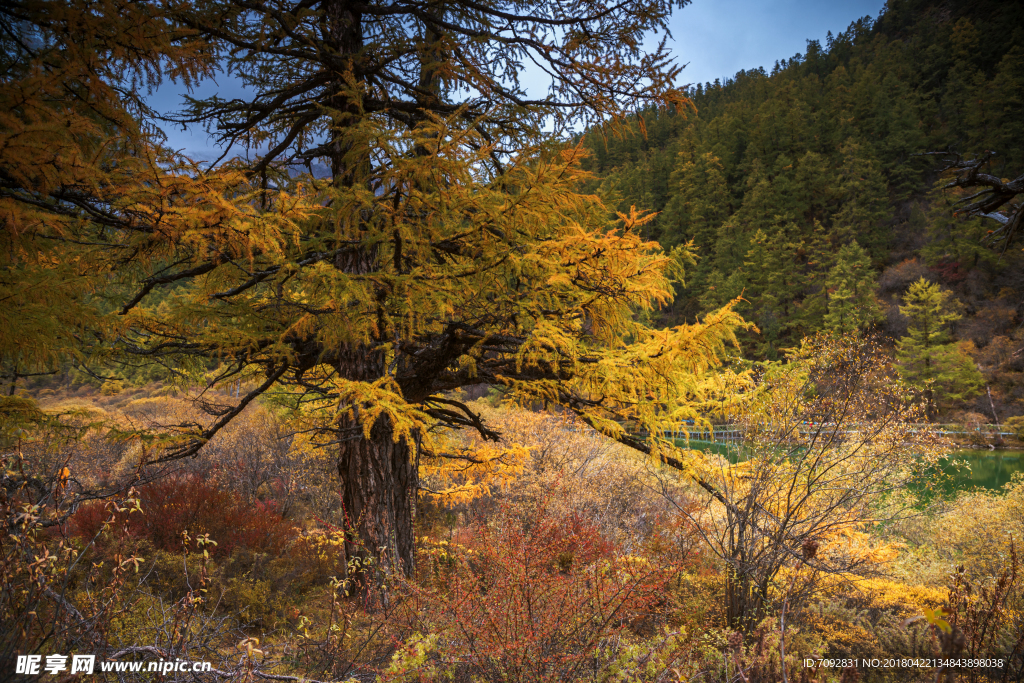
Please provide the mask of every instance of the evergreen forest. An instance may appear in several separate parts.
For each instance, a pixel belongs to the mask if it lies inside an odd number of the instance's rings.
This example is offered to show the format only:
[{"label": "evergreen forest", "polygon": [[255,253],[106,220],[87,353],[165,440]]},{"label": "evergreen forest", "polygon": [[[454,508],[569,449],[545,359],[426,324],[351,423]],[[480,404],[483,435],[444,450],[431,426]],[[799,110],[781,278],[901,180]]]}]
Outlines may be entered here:
[{"label": "evergreen forest", "polygon": [[[758,328],[744,334],[744,352],[757,359],[774,359],[808,335],[821,331],[873,331],[895,343],[907,336],[914,318],[901,310],[913,284],[922,278],[946,294],[943,305],[932,307],[954,317],[946,321],[947,343],[958,342],[959,353],[982,373],[942,363],[949,400],[940,407],[951,421],[964,418],[992,422],[1024,413],[1020,330],[1022,317],[1021,243],[1001,233],[998,220],[959,211],[958,201],[974,193],[963,187],[946,188],[945,157],[925,154],[944,151],[985,160],[984,171],[1008,181],[1024,173],[1024,15],[1014,2],[891,2],[877,20],[866,17],[820,42],[808,40],[806,52],[771,67],[738,72],[733,78],[691,86],[692,107],[648,110],[634,121],[632,136],[610,136],[597,129],[585,137],[592,188],[624,211],[630,205],[659,213],[644,234],[667,248],[692,244],[697,259],[665,318],[667,322],[694,320],[741,295],[744,301],[737,309]],[[995,407],[979,396],[990,386]]]}]

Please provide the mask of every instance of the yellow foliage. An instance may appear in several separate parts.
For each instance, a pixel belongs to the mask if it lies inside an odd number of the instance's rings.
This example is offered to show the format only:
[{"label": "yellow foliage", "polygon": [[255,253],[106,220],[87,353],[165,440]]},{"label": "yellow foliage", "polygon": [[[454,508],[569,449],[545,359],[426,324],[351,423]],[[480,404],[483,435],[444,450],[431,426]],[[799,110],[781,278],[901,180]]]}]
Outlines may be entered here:
[{"label": "yellow foliage", "polygon": [[[258,63],[301,30],[323,28],[303,9],[277,39],[247,21],[221,21],[205,35],[196,27],[208,18],[187,3],[73,2],[33,4],[25,23],[49,49],[19,52],[0,92],[0,169],[10,181],[0,199],[0,215],[6,226],[0,268],[14,275],[0,283],[0,354],[24,367],[52,367],[68,358],[101,361],[106,354],[121,353],[180,366],[195,384],[246,379],[247,395],[228,402],[196,391],[190,398],[203,410],[167,426],[163,438],[145,442],[142,428],[125,429],[124,440],[137,440],[121,465],[178,459],[223,448],[244,461],[225,430],[255,396],[268,393],[292,410],[293,425],[315,438],[301,444],[303,453],[325,441],[335,449],[354,440],[399,443],[443,485],[434,493],[447,501],[465,500],[518,477],[529,454],[522,446],[453,448],[439,427],[485,427],[444,403],[447,392],[476,383],[502,387],[521,406],[542,402],[572,412],[605,435],[659,434],[728,401],[729,392],[747,379],[721,371],[742,320],[730,304],[693,324],[656,330],[644,321],[671,301],[690,250],[665,251],[641,232],[652,217],[634,210],[616,215],[596,196],[579,192],[589,177],[582,167],[584,148],[545,136],[540,111],[561,119],[562,107],[513,105],[497,71],[447,60],[437,67],[454,79],[445,88],[489,89],[501,111],[472,104],[417,104],[414,118],[371,103],[390,87],[380,73],[403,76],[419,46],[386,58],[408,35],[389,19],[346,69],[317,49],[272,76],[290,83],[299,71],[323,83],[295,106],[310,111],[282,138],[292,106],[224,128],[233,141],[276,150],[205,167],[168,149],[137,115],[149,115],[129,94],[133,87],[156,86],[165,75],[189,84],[216,69],[219,49],[199,36],[235,33],[250,47],[231,67],[259,92],[270,75]],[[665,25],[658,3],[601,14],[628,40],[617,59],[570,59],[588,72],[572,76],[591,107],[573,107],[572,117],[619,117],[625,100],[683,104],[686,98],[670,85],[676,69],[635,53],[633,41],[645,28]],[[405,499],[414,493],[385,480],[357,526],[384,509],[403,510],[395,526],[408,532],[410,514],[384,499]],[[332,166],[332,178],[294,172],[301,148]],[[381,55],[383,72],[355,75],[368,55]],[[221,102],[207,102],[198,117],[211,122],[226,113]],[[670,443],[655,440],[652,456],[680,455]],[[344,480],[347,494],[360,494],[361,475]],[[506,44],[500,32],[482,39],[481,47]],[[341,457],[357,458],[360,449],[341,447]],[[548,35],[553,50],[564,36]]]},{"label": "yellow foliage", "polygon": [[[596,432],[571,415],[524,410],[511,405],[495,408],[481,401],[470,404],[502,437],[499,443],[484,442],[476,435],[465,433],[452,435],[452,451],[470,454],[491,452],[497,471],[486,475],[501,486],[486,486],[486,479],[465,480],[459,471],[467,465],[457,460],[442,460],[438,464],[448,472],[425,468],[424,485],[435,491],[450,489],[449,496],[431,496],[437,501],[448,504],[463,503],[478,495],[500,496],[525,503],[526,510],[542,504],[551,514],[566,517],[579,515],[598,526],[607,539],[638,547],[642,544],[653,555],[678,549],[680,529],[675,525],[668,500],[650,494],[653,487],[684,487],[683,478],[673,475],[670,481],[658,481],[660,466],[631,449]],[[502,460],[502,452],[517,453],[514,459]]]},{"label": "yellow foliage", "polygon": [[251,257],[257,251],[279,249],[304,211],[300,203],[281,195],[290,213],[256,212],[253,189],[235,167],[204,170],[162,148],[159,138],[137,122],[132,90],[159,84],[165,75],[189,85],[212,71],[211,51],[189,31],[173,28],[156,6],[115,0],[92,2],[43,3],[25,7],[20,19],[38,30],[32,35],[38,49],[9,55],[7,76],[0,85],[0,167],[9,181],[0,199],[0,217],[6,226],[0,266],[12,275],[0,283],[0,353],[24,369],[52,369],[58,360],[101,353],[96,336],[117,335],[139,321],[132,315],[119,319],[96,294],[115,283],[137,281],[138,268],[164,262],[175,249],[199,248],[216,238],[222,257]]},{"label": "yellow foliage", "polygon": [[[885,611],[901,619],[920,612],[925,609],[939,607],[947,598],[947,591],[941,588],[910,584],[910,585],[889,579],[876,578],[853,580],[853,584],[865,607]],[[835,585],[836,590],[841,590],[838,581]]]},{"label": "yellow foliage", "polygon": [[1009,560],[1011,543],[1015,546],[1019,555],[1024,539],[1024,478],[1017,476],[1000,491],[980,491],[963,493],[951,501],[937,504],[932,514],[908,520],[899,529],[911,546],[897,564],[899,572],[910,579],[921,578],[937,585],[947,584],[950,567],[963,564],[970,578],[991,579],[998,577]]}]

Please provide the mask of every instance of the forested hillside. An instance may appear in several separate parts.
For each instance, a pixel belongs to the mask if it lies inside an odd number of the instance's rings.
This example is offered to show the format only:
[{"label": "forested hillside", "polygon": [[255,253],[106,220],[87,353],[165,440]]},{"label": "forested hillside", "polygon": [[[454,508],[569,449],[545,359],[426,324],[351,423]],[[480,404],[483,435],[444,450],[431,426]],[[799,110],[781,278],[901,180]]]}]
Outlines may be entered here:
[{"label": "forested hillside", "polygon": [[[995,153],[985,168],[996,176],[1014,178],[1024,171],[1024,9],[1018,3],[893,0],[876,22],[864,17],[822,45],[808,40],[807,51],[771,67],[742,71],[726,81],[694,85],[689,91],[696,110],[650,110],[634,123],[634,135],[616,136],[593,130],[584,140],[590,151],[589,168],[600,180],[598,190],[624,210],[631,205],[660,212],[647,234],[667,247],[694,243],[697,259],[670,313],[672,321],[693,320],[741,294],[746,301],[738,309],[760,329],[747,335],[744,352],[759,358],[773,358],[805,336],[821,329],[876,330],[895,341],[907,335],[911,320],[899,310],[912,283],[923,277],[948,293],[943,312],[951,316],[952,341],[980,367],[1002,417],[1024,412],[1020,326],[1024,285],[1020,244],[986,243],[987,234],[999,226],[994,220],[954,215],[953,201],[967,194],[936,189],[949,180],[937,174],[938,163],[921,152],[951,149],[969,156],[989,150]],[[992,418],[992,408],[977,376],[961,367],[952,385],[973,386],[978,402],[946,404]]]}]

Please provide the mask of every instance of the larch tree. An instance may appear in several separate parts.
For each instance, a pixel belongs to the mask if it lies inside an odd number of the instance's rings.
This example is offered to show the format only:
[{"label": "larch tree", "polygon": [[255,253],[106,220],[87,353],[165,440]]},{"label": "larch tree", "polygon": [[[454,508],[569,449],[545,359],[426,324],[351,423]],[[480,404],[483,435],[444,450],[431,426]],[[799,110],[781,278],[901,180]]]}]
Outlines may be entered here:
[{"label": "larch tree", "polygon": [[[652,0],[610,6],[600,2],[348,2],[342,0],[172,1],[162,7],[178,28],[206,41],[221,65],[244,85],[244,97],[192,99],[176,121],[208,127],[226,147],[247,152],[220,164],[245,178],[222,197],[248,213],[243,220],[196,230],[165,258],[138,275],[138,287],[119,289],[120,348],[129,355],[171,363],[189,361],[222,368],[211,384],[244,379],[250,389],[236,400],[203,400],[211,419],[201,426],[183,426],[176,446],[153,457],[160,462],[198,455],[203,445],[251,402],[268,393],[302,411],[308,431],[335,452],[342,500],[351,530],[346,548],[349,566],[375,569],[359,575],[363,585],[375,585],[389,572],[412,572],[413,517],[421,467],[458,467],[464,478],[514,465],[521,452],[496,448],[465,452],[444,441],[441,428],[472,428],[494,443],[499,435],[449,392],[468,385],[494,384],[522,403],[542,401],[576,413],[600,431],[657,456],[667,447],[631,435],[656,432],[698,415],[701,401],[716,398],[722,382],[713,372],[741,319],[727,307],[693,325],[654,330],[641,322],[647,312],[668,302],[686,252],[665,253],[639,235],[646,218],[633,211],[614,217],[596,197],[581,194],[580,149],[564,143],[571,125],[601,123],[613,129],[627,112],[651,105],[685,105],[663,43],[649,53],[643,46],[649,31],[662,31],[675,2]],[[530,94],[520,80],[525,63],[551,82],[547,94]]]},{"label": "larch tree", "polygon": [[[230,233],[240,217],[253,215],[250,198],[238,191],[246,178],[230,167],[205,171],[167,150],[161,131],[154,126],[143,94],[169,79],[188,86],[215,72],[207,45],[195,32],[167,22],[158,5],[117,0],[54,2],[15,2],[0,6],[0,219],[3,225],[0,264],[0,370],[8,381],[7,394],[14,394],[19,378],[53,371],[110,352],[125,323],[112,313],[118,283],[134,286],[139,274],[173,258],[174,251],[209,230]],[[271,215],[263,219],[269,233],[280,231]]]},{"label": "larch tree", "polygon": [[92,491],[83,491],[85,477],[69,468],[68,445],[81,440],[87,429],[74,419],[63,421],[41,411],[32,399],[17,395],[23,377],[67,369],[69,364],[95,361],[106,368],[117,338],[127,329],[110,302],[120,283],[128,283],[206,230],[230,230],[238,216],[251,210],[247,198],[234,191],[245,178],[231,168],[204,172],[165,150],[160,132],[144,123],[148,111],[139,94],[167,77],[187,84],[212,71],[204,41],[161,18],[158,4],[118,0],[12,1],[0,4],[0,303],[0,371],[6,381],[0,406],[0,521],[6,529],[0,550],[0,669],[13,672],[14,655],[43,648],[94,651],[103,630],[81,600],[76,609],[66,597],[70,570],[79,565],[81,548],[55,541],[53,533],[91,496],[131,496],[99,482]]},{"label": "larch tree", "polygon": [[165,25],[132,3],[34,3],[14,1],[0,6],[0,216],[4,226],[0,254],[0,358],[12,392],[19,377],[55,369],[55,364],[82,352],[83,344],[102,323],[100,302],[89,297],[105,284],[113,262],[130,251],[131,237],[145,232],[152,224],[145,219],[154,193],[147,193],[132,177],[159,175],[158,149],[133,116],[139,102],[128,95],[130,86],[146,86],[163,62],[190,78],[203,69],[202,58],[174,46]]}]

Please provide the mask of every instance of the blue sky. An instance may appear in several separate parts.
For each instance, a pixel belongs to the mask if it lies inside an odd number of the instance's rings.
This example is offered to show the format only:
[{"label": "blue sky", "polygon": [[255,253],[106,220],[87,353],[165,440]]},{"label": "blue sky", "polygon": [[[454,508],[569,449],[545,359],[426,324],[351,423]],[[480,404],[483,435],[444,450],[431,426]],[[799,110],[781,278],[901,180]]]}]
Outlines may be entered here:
[{"label": "blue sky", "polygon": [[[877,17],[885,0],[694,0],[689,6],[675,12],[671,20],[672,40],[668,43],[680,64],[687,64],[682,75],[682,83],[702,83],[730,77],[740,70],[762,66],[770,70],[775,61],[805,52],[807,39],[818,39],[824,47],[826,33],[831,30],[834,34],[845,29],[850,23],[863,16]],[[166,132],[172,146],[208,160],[216,156],[202,130],[183,131],[167,127]],[[197,92],[199,96],[219,94],[224,97],[238,96],[241,90],[230,79],[220,78],[219,84],[207,83]],[[178,108],[178,98],[173,88],[164,88],[151,99],[153,104],[166,111]]]},{"label": "blue sky", "polygon": [[690,5],[674,13],[671,23],[673,49],[680,63],[689,63],[683,73],[683,82],[697,84],[730,77],[740,70],[762,67],[770,70],[775,61],[806,52],[806,40],[818,39],[824,48],[827,31],[837,33],[844,30],[856,19],[866,16],[876,18],[884,5],[884,0],[694,0]]}]

